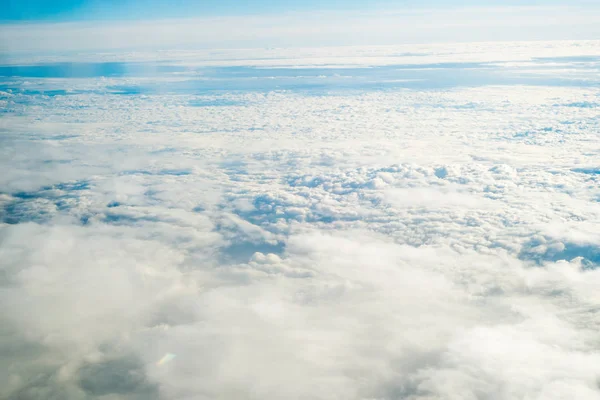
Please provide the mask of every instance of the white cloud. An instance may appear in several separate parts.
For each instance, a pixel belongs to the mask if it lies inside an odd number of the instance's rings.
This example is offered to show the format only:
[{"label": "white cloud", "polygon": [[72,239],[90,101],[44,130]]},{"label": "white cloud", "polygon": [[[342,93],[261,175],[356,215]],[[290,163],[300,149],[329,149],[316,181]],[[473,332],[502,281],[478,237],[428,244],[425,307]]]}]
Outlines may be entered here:
[{"label": "white cloud", "polygon": [[[600,194],[597,184],[597,112],[598,87],[578,85],[457,85],[453,87],[351,89],[334,92],[283,90],[217,91],[206,94],[174,89],[182,77],[161,77],[165,90],[119,94],[115,87],[147,88],[152,79],[133,77],[74,79],[15,79],[16,90],[4,96],[8,110],[1,123],[0,192],[0,371],[0,398],[149,399],[281,398],[350,399],[599,399],[598,327],[600,242],[595,228],[600,222]],[[542,69],[538,56],[551,49],[568,56],[578,44],[582,54],[594,53],[597,42],[501,44],[503,59],[531,50],[530,61]],[[462,45],[462,55],[437,55],[439,62],[458,57],[485,60],[489,50],[477,45]],[[594,79],[593,59],[589,73],[576,61],[563,60],[578,76]],[[67,89],[70,94],[49,96],[36,90]],[[519,74],[519,68],[497,67],[496,73]],[[226,85],[232,77],[203,78]],[[169,363],[156,364],[167,353],[176,355]],[[265,78],[252,69],[250,81]],[[365,65],[364,49],[345,49],[360,54]],[[300,87],[307,80],[294,76]],[[306,56],[299,65],[312,63]]]}]

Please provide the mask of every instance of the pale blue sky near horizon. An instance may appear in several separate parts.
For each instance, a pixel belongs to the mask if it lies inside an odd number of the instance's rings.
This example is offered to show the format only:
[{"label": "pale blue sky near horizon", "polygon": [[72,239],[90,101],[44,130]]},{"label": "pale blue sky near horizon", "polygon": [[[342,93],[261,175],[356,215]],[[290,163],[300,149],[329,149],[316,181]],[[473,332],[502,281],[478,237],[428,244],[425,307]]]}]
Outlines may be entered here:
[{"label": "pale blue sky near horizon", "polygon": [[162,49],[308,47],[359,45],[389,45],[427,43],[552,40],[600,40],[600,3],[589,0],[526,0],[522,1],[480,0],[373,0],[321,0],[260,0],[245,2],[236,0],[204,1],[182,0],[52,0],[0,0],[0,59],[24,52],[39,53],[155,50]]},{"label": "pale blue sky near horizon", "polygon": [[510,0],[506,1],[496,0],[426,0],[422,1],[410,0],[377,0],[373,1],[355,0],[288,0],[284,1],[270,0],[241,1],[237,0],[209,0],[205,1],[183,0],[59,0],[47,1],[43,0],[0,0],[0,23],[45,21],[128,20],[238,15],[249,15],[307,11],[383,10],[388,9],[398,10],[432,8],[442,9],[467,7],[546,6],[554,5],[569,6],[593,6],[594,2],[587,0],[566,1],[562,0]]}]

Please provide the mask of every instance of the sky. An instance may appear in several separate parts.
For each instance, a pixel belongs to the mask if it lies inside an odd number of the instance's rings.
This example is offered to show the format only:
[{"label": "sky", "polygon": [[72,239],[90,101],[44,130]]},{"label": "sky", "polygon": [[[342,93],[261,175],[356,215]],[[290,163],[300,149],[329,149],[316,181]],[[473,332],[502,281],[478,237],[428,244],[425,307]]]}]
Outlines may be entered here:
[{"label": "sky", "polygon": [[221,1],[210,0],[206,1],[180,0],[173,1],[157,0],[142,1],[138,0],[115,1],[111,0],[58,0],[54,1],[32,0],[2,0],[2,21],[35,21],[113,20],[129,20],[211,16],[220,15],[248,15],[302,11],[311,12],[329,10],[341,11],[354,10],[396,10],[438,8],[447,9],[468,7],[511,6],[542,6],[562,4],[571,6],[586,5],[591,6],[594,2],[583,0],[568,2],[560,0],[535,1],[463,0],[459,1],[439,0],[416,1],[412,0],[382,0],[371,2],[356,0],[345,1],[335,0],[316,1],[312,0],[304,1],[293,0],[285,1],[264,0],[248,1],[225,0]]},{"label": "sky", "polygon": [[425,2],[407,1],[351,2],[331,1],[257,1],[253,2],[221,1],[117,1],[23,1],[3,0],[3,17],[0,23],[0,46],[5,54],[20,52],[108,51],[112,50],[228,48],[301,47],[350,45],[388,45],[414,43],[533,40],[582,40],[600,38],[597,21],[600,16],[600,5],[586,0],[571,2],[557,1],[450,1],[440,0]]},{"label": "sky", "polygon": [[0,44],[0,398],[12,400],[466,400],[600,400],[600,87],[600,13],[594,2],[377,2],[190,2],[168,7],[166,2],[11,2],[5,2]]}]

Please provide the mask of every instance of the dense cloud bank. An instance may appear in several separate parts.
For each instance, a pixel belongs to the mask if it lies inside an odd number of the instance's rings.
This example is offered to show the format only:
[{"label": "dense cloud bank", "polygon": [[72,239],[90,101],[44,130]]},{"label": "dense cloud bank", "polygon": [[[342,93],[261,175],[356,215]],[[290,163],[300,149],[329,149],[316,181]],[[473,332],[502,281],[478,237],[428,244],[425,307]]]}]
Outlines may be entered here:
[{"label": "dense cloud bank", "polygon": [[[259,84],[248,90],[247,80],[281,80],[262,71],[245,78],[167,75],[156,77],[6,77],[0,92],[3,114],[0,124],[0,268],[0,372],[0,397],[11,399],[499,399],[600,399],[599,287],[600,243],[600,92],[597,87],[598,60],[584,57],[514,66],[510,73],[532,78],[531,84],[464,84],[428,88],[389,86],[389,75],[372,77],[380,86],[339,89],[340,76],[323,76],[329,86],[311,86],[311,77],[296,75],[297,87],[261,92]],[[182,79],[189,88],[201,80],[221,80],[226,90],[182,91]],[[457,74],[491,67],[456,65]],[[154,90],[143,90],[150,80]]]}]

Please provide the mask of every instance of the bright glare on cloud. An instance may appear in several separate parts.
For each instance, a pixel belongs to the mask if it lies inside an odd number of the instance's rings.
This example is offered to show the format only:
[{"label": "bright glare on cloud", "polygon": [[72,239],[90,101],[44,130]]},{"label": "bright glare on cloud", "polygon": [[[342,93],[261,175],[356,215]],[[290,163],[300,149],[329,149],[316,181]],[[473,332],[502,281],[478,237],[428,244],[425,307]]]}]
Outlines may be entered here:
[{"label": "bright glare on cloud", "polygon": [[[349,43],[369,24],[362,46],[213,50],[180,49],[181,39],[211,44],[206,32],[226,43],[280,35],[289,45],[307,32],[302,19],[292,16],[270,27],[270,17],[252,17],[230,32],[239,19],[211,20],[194,30],[195,22],[121,25],[115,30],[99,23],[53,25],[0,25],[4,45],[10,52],[0,74],[0,300],[0,398],[36,400],[58,399],[113,400],[181,399],[600,400],[600,268],[600,40],[510,42],[504,33],[523,23],[550,31],[554,21],[509,8],[500,11],[516,19],[501,19],[503,42],[481,43],[367,46],[369,41],[388,36],[398,20],[411,22],[398,28],[407,42],[428,40],[434,26],[452,34],[447,40],[461,40],[489,23],[469,17],[470,25],[432,11],[433,19],[408,12],[349,24],[317,18],[312,34],[299,42],[307,46],[320,35],[344,37],[353,26]],[[576,25],[593,32],[591,13],[565,12],[561,27]],[[495,39],[493,29],[480,39]]]}]

